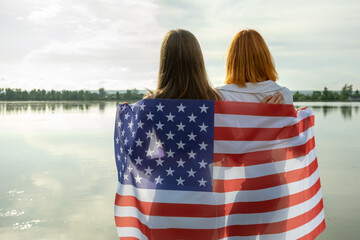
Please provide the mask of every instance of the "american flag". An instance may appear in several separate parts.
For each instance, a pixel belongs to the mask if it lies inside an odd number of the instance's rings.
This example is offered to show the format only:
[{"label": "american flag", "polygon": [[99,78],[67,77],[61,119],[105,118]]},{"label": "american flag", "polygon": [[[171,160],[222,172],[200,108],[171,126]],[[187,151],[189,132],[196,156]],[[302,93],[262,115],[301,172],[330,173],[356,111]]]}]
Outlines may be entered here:
[{"label": "american flag", "polygon": [[117,108],[114,139],[115,156],[118,173],[118,184],[114,211],[117,230],[120,239],[150,239],[161,240],[184,239],[204,240],[221,239],[261,239],[268,240],[291,239],[315,239],[325,228],[323,205],[313,132],[314,118],[312,111],[307,108],[297,110],[291,105],[195,100],[145,99],[133,104],[119,104]]}]

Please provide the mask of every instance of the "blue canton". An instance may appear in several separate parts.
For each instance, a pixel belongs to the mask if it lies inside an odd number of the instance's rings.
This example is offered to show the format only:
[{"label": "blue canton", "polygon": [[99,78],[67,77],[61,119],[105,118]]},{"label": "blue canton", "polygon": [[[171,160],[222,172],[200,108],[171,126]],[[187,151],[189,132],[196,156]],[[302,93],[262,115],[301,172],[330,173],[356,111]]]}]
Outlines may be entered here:
[{"label": "blue canton", "polygon": [[116,163],[117,165],[119,182],[123,184],[130,184],[138,188],[197,191],[212,191],[213,144],[214,128],[214,102],[203,100],[182,100],[160,99],[145,99],[133,104],[118,104],[117,109],[114,138]]}]

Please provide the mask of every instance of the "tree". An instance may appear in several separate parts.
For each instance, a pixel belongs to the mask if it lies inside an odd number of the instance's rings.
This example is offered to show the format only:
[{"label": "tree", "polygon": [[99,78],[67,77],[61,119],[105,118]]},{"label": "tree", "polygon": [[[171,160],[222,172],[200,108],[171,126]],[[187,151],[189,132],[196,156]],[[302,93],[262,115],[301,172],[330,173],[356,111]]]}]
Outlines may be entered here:
[{"label": "tree", "polygon": [[324,89],[321,96],[320,95],[320,100],[324,101],[328,101],[329,99],[330,94],[327,87],[324,87]]},{"label": "tree", "polygon": [[99,97],[102,99],[104,99],[106,95],[106,92],[104,88],[99,88],[98,93],[99,91]]},{"label": "tree", "polygon": [[340,100],[345,101],[349,99],[352,95],[352,85],[349,85],[345,84],[341,91],[340,96]]},{"label": "tree", "polygon": [[356,90],[353,96],[355,98],[360,98],[360,95],[359,90]]},{"label": "tree", "polygon": [[315,101],[320,100],[321,92],[319,91],[313,91],[311,98],[312,101]]},{"label": "tree", "polygon": [[4,88],[0,88],[0,100],[5,100],[5,95],[6,97],[5,93],[5,89]]}]

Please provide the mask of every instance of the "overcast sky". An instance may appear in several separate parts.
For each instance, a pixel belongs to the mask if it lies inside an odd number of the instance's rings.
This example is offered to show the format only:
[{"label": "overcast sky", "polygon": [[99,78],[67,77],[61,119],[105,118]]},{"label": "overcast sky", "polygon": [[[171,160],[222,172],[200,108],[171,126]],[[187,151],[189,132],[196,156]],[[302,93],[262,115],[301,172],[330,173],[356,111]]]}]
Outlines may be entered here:
[{"label": "overcast sky", "polygon": [[160,47],[163,36],[171,29],[182,28],[191,31],[198,39],[202,48],[208,75],[214,86],[222,85],[225,75],[226,50],[234,35],[243,28],[252,28],[259,31],[267,43],[274,58],[279,77],[279,84],[286,86],[292,90],[304,90],[321,89],[325,86],[332,90],[340,89],[345,83],[353,84],[355,89],[360,89],[360,0],[303,0],[299,1],[277,0],[266,1],[256,0],[227,0],[221,1],[199,0],[176,1],[162,0],[71,0],[0,0],[0,87],[8,87],[28,89],[38,88],[51,89],[97,89],[101,87],[108,89],[149,88],[154,89],[156,85]]}]

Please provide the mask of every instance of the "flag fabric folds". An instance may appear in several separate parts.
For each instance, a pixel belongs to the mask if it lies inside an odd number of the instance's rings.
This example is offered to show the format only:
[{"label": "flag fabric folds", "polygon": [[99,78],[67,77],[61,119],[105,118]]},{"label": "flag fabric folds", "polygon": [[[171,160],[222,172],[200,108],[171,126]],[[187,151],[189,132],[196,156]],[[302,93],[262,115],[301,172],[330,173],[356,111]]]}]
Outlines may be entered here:
[{"label": "flag fabric folds", "polygon": [[314,116],[309,107],[297,110],[291,105],[199,100],[144,99],[134,104],[119,104],[117,108],[114,139],[115,156],[118,173],[118,184],[114,209],[116,228],[120,239],[151,239],[160,240],[183,239],[205,240],[220,239],[248,240],[257,239],[271,240],[288,239],[315,239],[325,228],[323,202],[314,139]]}]

